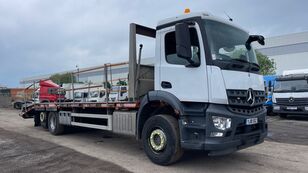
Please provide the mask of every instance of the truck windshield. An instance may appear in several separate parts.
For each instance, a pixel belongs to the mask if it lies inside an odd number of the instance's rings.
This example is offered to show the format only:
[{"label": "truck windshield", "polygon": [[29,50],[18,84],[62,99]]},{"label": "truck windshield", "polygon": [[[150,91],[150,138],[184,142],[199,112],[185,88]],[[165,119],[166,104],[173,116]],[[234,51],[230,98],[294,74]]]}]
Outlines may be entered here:
[{"label": "truck windshield", "polygon": [[118,92],[110,92],[109,96],[117,96],[118,94]]},{"label": "truck windshield", "polygon": [[74,95],[75,98],[82,98],[82,93],[80,92],[75,92]]},{"label": "truck windshield", "polygon": [[301,80],[292,80],[280,81],[276,81],[275,85],[274,92],[295,92],[308,91],[308,84],[307,80],[303,79]]},{"label": "truck windshield", "polygon": [[211,51],[213,61],[237,62],[238,63],[249,63],[258,66],[258,62],[256,58],[255,52],[252,47],[249,51],[246,47],[245,44],[249,37],[249,34],[246,32],[230,25],[215,21],[206,19],[204,22],[208,40]]},{"label": "truck windshield", "polygon": [[99,96],[99,92],[97,91],[92,91],[91,93],[90,91],[90,96],[91,98],[95,98]]}]

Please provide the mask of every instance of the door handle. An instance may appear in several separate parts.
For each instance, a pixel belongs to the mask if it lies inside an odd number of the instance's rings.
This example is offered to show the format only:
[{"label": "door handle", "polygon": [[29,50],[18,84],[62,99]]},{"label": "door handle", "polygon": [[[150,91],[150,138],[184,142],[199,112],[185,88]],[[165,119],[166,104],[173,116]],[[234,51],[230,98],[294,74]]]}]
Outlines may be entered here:
[{"label": "door handle", "polygon": [[161,87],[165,89],[172,88],[172,84],[170,82],[166,81],[162,81],[161,83]]}]

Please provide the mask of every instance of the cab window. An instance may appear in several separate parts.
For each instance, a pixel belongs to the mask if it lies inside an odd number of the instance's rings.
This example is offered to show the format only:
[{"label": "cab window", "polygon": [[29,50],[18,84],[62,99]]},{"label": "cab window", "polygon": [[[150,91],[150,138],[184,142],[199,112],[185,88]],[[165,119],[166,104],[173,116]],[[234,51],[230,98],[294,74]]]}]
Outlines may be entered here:
[{"label": "cab window", "polygon": [[[189,65],[189,62],[186,60],[177,56],[176,51],[176,42],[175,31],[171,32],[170,32],[165,35],[165,54],[166,60],[169,64],[184,65]],[[190,28],[191,47],[192,53],[192,61],[193,61],[198,64],[200,64],[200,49],[197,31],[196,30],[195,28]]]}]

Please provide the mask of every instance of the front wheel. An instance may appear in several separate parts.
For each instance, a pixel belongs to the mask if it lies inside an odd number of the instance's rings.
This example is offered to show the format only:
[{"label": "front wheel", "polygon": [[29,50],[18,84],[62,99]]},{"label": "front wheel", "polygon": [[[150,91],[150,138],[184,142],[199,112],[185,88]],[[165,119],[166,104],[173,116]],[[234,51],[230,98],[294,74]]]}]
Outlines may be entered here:
[{"label": "front wheel", "polygon": [[59,135],[63,133],[64,131],[64,127],[63,125],[59,123],[59,118],[58,113],[54,112],[50,112],[48,118],[48,129],[51,134],[55,135]]},{"label": "front wheel", "polygon": [[143,128],[142,137],[143,147],[147,155],[151,161],[157,164],[162,165],[168,165],[173,163],[179,160],[183,154],[183,150],[180,146],[180,139],[178,121],[173,117],[169,115],[155,115],[147,120]]}]

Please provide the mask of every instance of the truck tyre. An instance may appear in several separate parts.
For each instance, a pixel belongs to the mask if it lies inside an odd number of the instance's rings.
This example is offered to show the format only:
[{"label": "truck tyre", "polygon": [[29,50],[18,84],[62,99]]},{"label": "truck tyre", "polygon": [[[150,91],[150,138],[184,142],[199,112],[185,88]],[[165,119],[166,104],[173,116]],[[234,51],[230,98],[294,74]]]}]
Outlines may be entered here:
[{"label": "truck tyre", "polygon": [[15,102],[13,107],[16,109],[21,109],[21,103],[19,102]]},{"label": "truck tyre", "polygon": [[183,150],[180,145],[180,138],[178,122],[175,118],[169,115],[156,115],[149,118],[144,125],[142,133],[142,141],[144,150],[147,155],[151,161],[157,164],[162,165],[169,165],[179,160],[183,154]]},{"label": "truck tyre", "polygon": [[287,118],[287,114],[280,114],[278,115],[282,118]]},{"label": "truck tyre", "polygon": [[40,121],[40,115],[39,114],[35,114],[34,117],[34,127],[41,126]]},{"label": "truck tyre", "polygon": [[64,131],[64,127],[63,125],[59,123],[59,117],[57,112],[50,112],[48,118],[48,129],[51,134],[55,135],[59,135],[63,133]]},{"label": "truck tyre", "polygon": [[46,112],[41,112],[39,116],[40,120],[40,124],[43,128],[47,129],[48,127],[47,116]]}]

